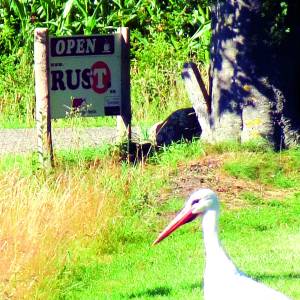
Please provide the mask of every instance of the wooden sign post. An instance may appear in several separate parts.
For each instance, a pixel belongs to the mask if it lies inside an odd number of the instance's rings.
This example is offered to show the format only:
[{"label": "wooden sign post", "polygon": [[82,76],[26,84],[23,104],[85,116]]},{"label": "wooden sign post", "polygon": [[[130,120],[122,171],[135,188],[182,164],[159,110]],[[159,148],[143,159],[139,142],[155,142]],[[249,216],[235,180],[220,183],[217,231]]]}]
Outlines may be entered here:
[{"label": "wooden sign post", "polygon": [[121,115],[117,117],[117,125],[118,137],[119,141],[127,137],[128,145],[131,140],[131,117],[132,119],[131,113],[130,80],[130,33],[128,27],[120,27],[117,32],[121,34],[121,55],[122,67],[121,82],[122,98]]},{"label": "wooden sign post", "polygon": [[107,35],[80,35],[56,37],[48,36],[48,30],[44,28],[36,28],[34,37],[35,41],[34,50],[35,70],[36,116],[38,132],[38,149],[41,165],[53,165],[53,151],[51,135],[51,119],[64,118],[70,116],[94,117],[99,116],[117,116],[117,127],[119,140],[128,139],[128,146],[131,139],[131,114],[130,91],[130,62],[129,29],[121,26],[116,33]]},{"label": "wooden sign post", "polygon": [[39,161],[42,167],[53,167],[54,163],[53,156],[53,151],[51,129],[50,101],[49,97],[48,84],[48,72],[49,68],[48,63],[48,29],[44,28],[36,28],[34,34],[34,62],[35,84],[36,106],[36,119],[38,142],[38,151]]}]

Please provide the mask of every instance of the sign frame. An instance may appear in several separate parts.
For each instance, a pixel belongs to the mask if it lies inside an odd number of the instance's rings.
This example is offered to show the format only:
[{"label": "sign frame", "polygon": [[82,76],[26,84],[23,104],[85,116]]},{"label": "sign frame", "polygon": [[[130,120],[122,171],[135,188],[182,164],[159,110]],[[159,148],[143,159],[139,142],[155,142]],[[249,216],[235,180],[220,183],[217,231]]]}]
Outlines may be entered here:
[{"label": "sign frame", "polygon": [[51,119],[64,118],[71,115],[78,115],[84,117],[111,116],[121,115],[121,104],[122,100],[121,87],[121,80],[122,64],[121,45],[122,41],[120,32],[107,35],[91,35],[53,36],[49,36],[49,89],[51,108]]},{"label": "sign frame", "polygon": [[[47,28],[36,28],[34,32],[34,62],[35,84],[36,106],[36,121],[38,140],[38,149],[39,161],[42,167],[54,167],[54,161],[51,124],[51,112],[50,85],[49,74],[50,70],[49,63],[49,32]],[[120,41],[121,47],[120,51],[121,61],[120,91],[121,95],[120,106],[120,114],[117,115],[117,122],[118,140],[121,141],[127,140],[128,144],[128,150],[131,139],[131,122],[132,116],[131,112],[130,89],[130,56],[129,27],[120,27],[117,31],[120,37]]]}]

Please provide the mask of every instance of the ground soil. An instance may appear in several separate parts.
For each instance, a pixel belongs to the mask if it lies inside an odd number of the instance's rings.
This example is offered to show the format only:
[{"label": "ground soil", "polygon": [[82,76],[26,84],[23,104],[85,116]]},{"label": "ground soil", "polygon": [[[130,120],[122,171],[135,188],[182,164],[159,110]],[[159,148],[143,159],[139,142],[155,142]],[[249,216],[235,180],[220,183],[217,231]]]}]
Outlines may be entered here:
[{"label": "ground soil", "polygon": [[258,197],[264,199],[264,201],[273,200],[281,201],[295,192],[294,190],[281,189],[266,185],[254,180],[247,180],[239,179],[229,175],[224,169],[223,166],[226,161],[233,158],[231,157],[235,154],[229,153],[223,154],[213,154],[207,155],[199,159],[186,164],[180,164],[171,181],[172,188],[172,192],[181,197],[188,197],[191,192],[200,188],[210,188],[216,192],[226,207],[230,209],[237,209],[249,205],[243,196],[245,193],[250,192],[254,193]]}]

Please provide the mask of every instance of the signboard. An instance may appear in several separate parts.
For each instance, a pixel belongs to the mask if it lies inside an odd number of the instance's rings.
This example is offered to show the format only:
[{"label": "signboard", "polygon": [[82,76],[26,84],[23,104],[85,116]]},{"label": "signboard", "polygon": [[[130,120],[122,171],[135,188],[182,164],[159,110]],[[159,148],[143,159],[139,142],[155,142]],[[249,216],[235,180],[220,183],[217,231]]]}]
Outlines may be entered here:
[{"label": "signboard", "polygon": [[122,70],[121,51],[121,34],[117,33],[112,35],[72,36],[68,37],[49,37],[49,87],[51,118],[63,118],[71,114],[78,114],[91,117],[98,116],[121,115],[121,74]]}]

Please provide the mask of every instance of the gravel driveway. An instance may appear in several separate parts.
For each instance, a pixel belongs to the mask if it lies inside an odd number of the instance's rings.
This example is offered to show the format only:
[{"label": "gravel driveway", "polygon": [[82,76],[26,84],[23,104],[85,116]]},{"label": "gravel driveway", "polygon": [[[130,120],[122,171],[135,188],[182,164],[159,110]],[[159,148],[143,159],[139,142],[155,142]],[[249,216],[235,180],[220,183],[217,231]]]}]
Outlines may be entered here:
[{"label": "gravel driveway", "polygon": [[[105,143],[111,143],[115,141],[117,136],[117,129],[110,127],[100,127],[98,128],[56,128],[52,129],[52,137],[54,150],[55,149],[90,147],[96,147]],[[0,155],[11,153],[27,153],[37,150],[37,133],[36,129],[0,129]]]}]

